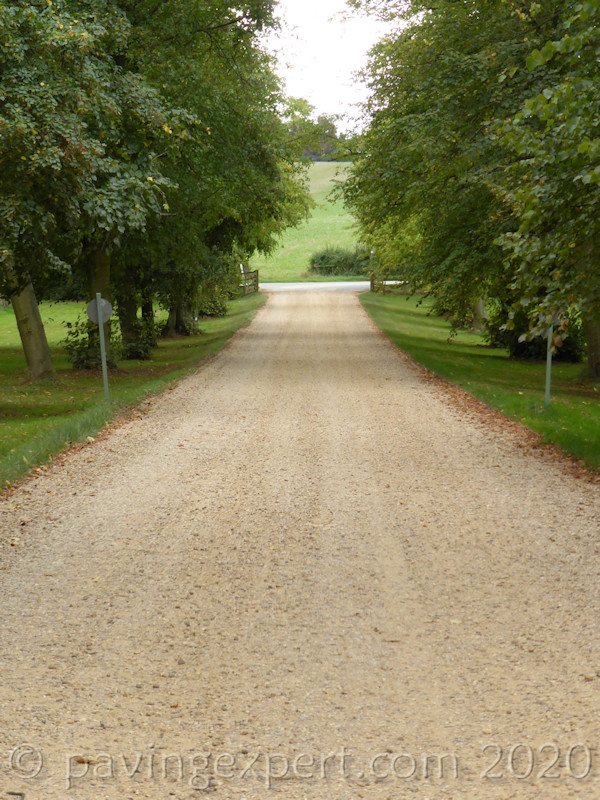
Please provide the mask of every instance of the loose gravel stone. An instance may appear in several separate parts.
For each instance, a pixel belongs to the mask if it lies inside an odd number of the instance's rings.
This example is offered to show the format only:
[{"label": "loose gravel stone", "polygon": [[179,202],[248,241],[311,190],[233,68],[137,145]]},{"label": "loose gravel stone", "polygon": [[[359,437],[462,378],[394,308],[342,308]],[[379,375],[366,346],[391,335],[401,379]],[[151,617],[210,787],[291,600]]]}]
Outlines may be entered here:
[{"label": "loose gravel stone", "polygon": [[0,503],[0,578],[1,582],[0,791],[25,794],[26,800],[187,799],[209,794],[224,800],[400,800],[515,800],[600,797],[600,538],[600,490],[533,449],[514,427],[497,425],[428,378],[378,333],[352,294],[307,292],[272,295],[257,317],[218,357],[125,423],[82,447],[23,484]]}]

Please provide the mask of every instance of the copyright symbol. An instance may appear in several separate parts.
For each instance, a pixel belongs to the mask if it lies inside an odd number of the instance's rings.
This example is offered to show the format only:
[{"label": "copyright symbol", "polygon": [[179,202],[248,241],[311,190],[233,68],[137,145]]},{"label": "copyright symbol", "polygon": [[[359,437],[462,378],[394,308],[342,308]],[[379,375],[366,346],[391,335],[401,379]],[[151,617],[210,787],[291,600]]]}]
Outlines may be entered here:
[{"label": "copyright symbol", "polygon": [[36,778],[40,773],[43,767],[43,755],[41,751],[27,744],[22,744],[12,750],[10,754],[10,768],[20,776],[26,778]]}]

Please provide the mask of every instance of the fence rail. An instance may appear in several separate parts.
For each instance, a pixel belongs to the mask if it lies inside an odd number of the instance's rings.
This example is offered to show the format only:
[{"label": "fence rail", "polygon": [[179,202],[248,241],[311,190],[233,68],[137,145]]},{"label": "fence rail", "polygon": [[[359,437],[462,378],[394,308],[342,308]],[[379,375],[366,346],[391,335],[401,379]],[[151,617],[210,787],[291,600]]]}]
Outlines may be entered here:
[{"label": "fence rail", "polygon": [[241,278],[240,287],[243,295],[254,293],[259,291],[259,270],[254,270],[248,271],[244,270]]},{"label": "fence rail", "polygon": [[378,292],[385,293],[390,291],[395,287],[399,287],[405,285],[406,281],[398,278],[398,279],[391,277],[385,278],[381,278],[371,275],[370,280],[370,287],[372,292]]}]

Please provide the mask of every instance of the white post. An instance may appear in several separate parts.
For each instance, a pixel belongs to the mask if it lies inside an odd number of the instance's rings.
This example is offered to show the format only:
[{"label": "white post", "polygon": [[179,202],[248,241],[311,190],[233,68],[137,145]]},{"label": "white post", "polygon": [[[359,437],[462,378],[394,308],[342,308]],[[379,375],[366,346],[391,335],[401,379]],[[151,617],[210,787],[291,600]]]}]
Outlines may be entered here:
[{"label": "white post", "polygon": [[98,321],[99,331],[100,347],[103,377],[104,391],[106,402],[110,403],[107,366],[106,351],[104,332],[104,325],[102,309],[102,298],[100,293],[96,293],[96,298]]}]

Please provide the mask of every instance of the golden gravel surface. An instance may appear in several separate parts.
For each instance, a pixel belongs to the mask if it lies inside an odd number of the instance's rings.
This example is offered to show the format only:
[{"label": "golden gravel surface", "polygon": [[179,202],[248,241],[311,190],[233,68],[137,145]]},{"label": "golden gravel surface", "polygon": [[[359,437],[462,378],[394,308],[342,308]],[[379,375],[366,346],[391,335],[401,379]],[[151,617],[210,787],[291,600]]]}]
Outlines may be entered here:
[{"label": "golden gravel surface", "polygon": [[516,426],[498,424],[426,376],[376,331],[353,294],[338,292],[274,293],[254,321],[216,358],[123,424],[37,473],[0,502],[0,800],[22,795],[28,800],[184,800],[205,796],[228,800],[495,800],[600,798],[600,489],[534,448]]}]

